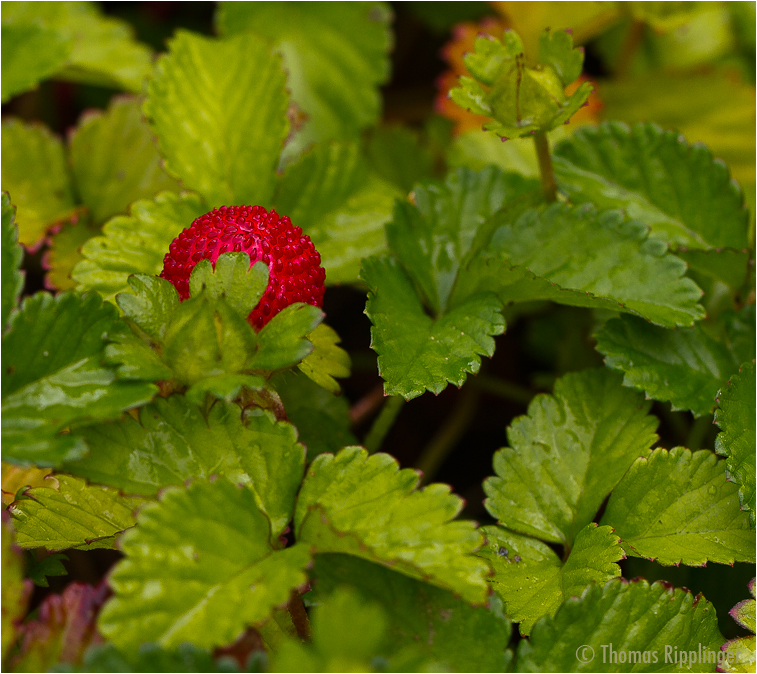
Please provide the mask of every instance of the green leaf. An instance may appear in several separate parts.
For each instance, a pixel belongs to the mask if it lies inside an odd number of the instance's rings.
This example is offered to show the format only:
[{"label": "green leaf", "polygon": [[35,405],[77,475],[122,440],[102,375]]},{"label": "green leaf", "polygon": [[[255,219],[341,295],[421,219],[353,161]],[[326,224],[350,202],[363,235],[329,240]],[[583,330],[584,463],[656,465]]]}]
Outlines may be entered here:
[{"label": "green leaf", "polygon": [[275,198],[275,207],[279,213],[285,214],[310,237],[319,252],[329,283],[354,283],[357,279],[361,259],[386,249],[384,225],[390,218],[394,199],[403,196],[400,190],[368,170],[366,158],[361,155],[357,142],[319,144],[288,167],[279,182]]},{"label": "green leaf", "polygon": [[51,551],[63,550],[71,548],[87,550],[97,548],[113,548],[115,536],[136,523],[132,512],[145,500],[139,497],[123,496],[119,491],[106,487],[87,484],[84,480],[66,475],[56,475],[54,479],[57,483],[57,487],[32,487],[24,492],[25,498],[15,501],[10,508],[17,534],[18,545],[25,548],[43,547]]},{"label": "green leaf", "polygon": [[38,561],[34,562],[27,571],[28,576],[34,583],[37,587],[49,587],[48,577],[66,576],[68,572],[63,562],[70,559],[64,554],[51,554]]},{"label": "green leaf", "polygon": [[350,376],[350,367],[351,363],[349,354],[337,345],[341,340],[335,330],[322,323],[306,336],[313,345],[313,351],[299,363],[298,368],[313,381],[333,394],[339,394],[340,388],[334,377],[345,378]]},{"label": "green leaf", "polygon": [[36,87],[39,82],[55,74],[64,66],[73,46],[71,40],[55,31],[41,27],[28,25],[2,25],[2,103],[5,103],[13,97]]},{"label": "green leaf", "polygon": [[471,521],[451,521],[461,510],[462,500],[451,494],[448,485],[434,484],[416,491],[419,479],[417,472],[409,469],[399,470],[396,461],[387,454],[375,454],[369,457],[365,448],[349,447],[335,455],[321,454],[311,463],[299,493],[295,514],[294,529],[297,541],[313,544],[318,552],[343,552],[389,566],[405,574],[453,591],[471,603],[484,603],[486,595],[485,576],[488,566],[470,554],[481,545],[481,537]]},{"label": "green leaf", "polygon": [[245,317],[256,307],[265,291],[269,281],[269,270],[265,263],[258,262],[251,266],[249,254],[242,252],[226,253],[219,256],[216,262],[212,263],[207,259],[200,260],[193,269],[189,281],[190,295],[194,297],[205,291],[207,297],[214,299],[223,297],[233,310]]},{"label": "green leaf", "polygon": [[297,433],[289,423],[275,421],[269,413],[254,409],[242,419],[237,405],[216,401],[205,418],[199,408],[180,395],[159,399],[139,409],[139,421],[128,415],[118,422],[89,426],[81,432],[92,451],[86,457],[66,464],[65,469],[90,481],[110,485],[125,493],[153,496],[168,485],[182,486],[190,479],[209,479],[214,475],[226,478],[236,484],[246,484],[252,491],[258,506],[270,519],[274,539],[286,528],[294,508],[294,499],[304,471],[305,449],[297,440]]},{"label": "green leaf", "polygon": [[79,437],[57,433],[68,426],[119,417],[123,411],[148,402],[157,390],[152,384],[118,380],[113,369],[102,365],[106,342],[123,333],[126,328],[114,307],[105,304],[94,294],[82,296],[71,293],[63,293],[54,298],[45,292],[24,300],[10,332],[3,339],[4,364],[2,373],[3,455],[5,461],[53,466],[64,460],[79,457],[87,449]]},{"label": "green leaf", "polygon": [[95,629],[94,618],[110,592],[107,583],[103,582],[95,587],[81,583],[69,583],[61,594],[48,594],[39,606],[36,619],[24,623],[20,651],[13,657],[12,670],[19,672],[48,672],[59,662],[72,663],[80,661],[85,651],[91,644],[100,642],[101,638]]},{"label": "green leaf", "polygon": [[173,314],[166,330],[162,357],[165,363],[173,370],[175,379],[182,384],[191,385],[205,378],[240,372],[246,368],[257,344],[255,332],[243,317],[231,308],[224,298],[212,300],[202,294],[180,304]]},{"label": "green leaf", "polygon": [[580,76],[583,68],[584,55],[582,48],[573,48],[573,40],[571,31],[567,30],[552,31],[548,29],[541,34],[539,42],[539,49],[540,61],[551,68],[557,75],[563,86],[567,86]]},{"label": "green leaf", "polygon": [[[520,640],[516,658],[516,672],[563,672],[586,671],[618,672],[633,671],[680,671],[683,666],[687,666],[690,650],[698,659],[700,652],[714,664],[724,640],[719,632],[714,607],[700,595],[695,598],[688,590],[676,589],[665,583],[655,583],[650,586],[643,578],[629,582],[622,579],[609,581],[603,587],[589,586],[579,598],[567,600],[553,618],[544,618],[535,625],[530,639]],[[696,667],[696,671],[713,671],[705,664]],[[681,658],[685,653],[687,660],[681,665]]]},{"label": "green leaf", "polygon": [[731,343],[725,330],[717,341],[698,325],[691,328],[671,330],[652,325],[642,319],[630,316],[622,316],[606,322],[596,335],[598,351],[603,354],[608,367],[624,372],[624,385],[634,387],[645,392],[648,398],[670,401],[674,410],[690,410],[697,417],[710,414],[714,408],[717,391],[742,361],[754,352],[754,345]]},{"label": "green leaf", "polygon": [[[757,644],[754,634],[730,640],[723,645],[722,650],[728,659],[720,665],[719,670],[726,672],[748,672],[753,668],[757,659]],[[740,602],[729,611],[730,616],[742,627],[754,633],[756,622],[756,604],[754,598]],[[750,593],[755,597],[755,578],[749,584]]]},{"label": "green leaf", "polygon": [[178,195],[166,191],[153,199],[135,202],[131,207],[129,216],[116,216],[103,226],[103,235],[89,240],[81,249],[85,259],[73,269],[72,278],[78,282],[81,290],[95,289],[106,299],[112,299],[116,293],[128,290],[127,280],[130,274],[142,273],[156,276],[161,272],[164,258],[172,241],[199,216],[205,213],[206,207],[197,195],[189,193]]},{"label": "green leaf", "polygon": [[3,9],[3,25],[40,26],[58,34],[58,39],[70,42],[72,46],[64,69],[55,72],[56,77],[71,81],[123,89],[139,92],[151,69],[151,50],[133,39],[134,29],[126,22],[116,18],[106,17],[94,2],[37,2],[33,3],[19,3]]},{"label": "green leaf", "polygon": [[158,60],[155,77],[149,82],[148,97],[144,109],[158,142],[167,172],[181,180],[184,185],[200,193],[212,208],[227,204],[258,204],[267,206],[273,194],[280,150],[290,128],[286,113],[288,100],[280,57],[272,54],[267,43],[244,35],[223,40],[208,38],[179,29],[169,44],[169,52]]},{"label": "green leaf", "polygon": [[451,172],[443,185],[433,184],[415,186],[413,204],[397,201],[392,220],[386,227],[389,244],[419,289],[421,296],[434,315],[445,312],[449,306],[449,298],[462,265],[477,254],[488,242],[492,232],[487,221],[490,216],[508,204],[527,197],[538,189],[537,182],[512,173],[505,174],[492,166],[478,172],[462,169]]},{"label": "green leaf", "polygon": [[142,114],[140,100],[132,97],[114,98],[106,111],[91,111],[85,114],[69,139],[71,167],[81,201],[89,208],[94,223],[100,225],[117,214],[126,213],[128,205],[139,199],[151,198],[165,190],[178,191],[178,185],[162,170],[158,153],[153,140],[153,136]]},{"label": "green leaf", "polygon": [[238,398],[244,388],[257,391],[266,389],[266,381],[262,376],[243,374],[222,374],[202,379],[195,383],[186,391],[185,396],[192,402],[199,405],[206,401],[206,394],[210,394],[227,402],[231,402]]},{"label": "green leaf", "polygon": [[60,223],[53,228],[46,240],[48,248],[42,259],[42,265],[47,271],[44,282],[47,289],[55,291],[73,290],[77,288],[76,282],[71,279],[71,273],[73,269],[83,258],[80,252],[81,247],[91,238],[101,234],[101,227],[92,225],[89,215],[82,213],[74,213],[70,220]]},{"label": "green leaf", "polygon": [[555,147],[554,169],[560,187],[574,203],[592,202],[600,209],[621,208],[632,218],[640,220],[651,228],[652,235],[663,239],[671,246],[706,250],[729,247],[739,250],[747,247],[749,214],[744,205],[743,193],[737,184],[731,181],[729,169],[702,144],[689,145],[679,133],[663,130],[654,123],[637,124],[630,128],[622,122],[605,122],[597,127],[586,125]]},{"label": "green leaf", "polygon": [[2,190],[9,192],[11,201],[17,208],[17,221],[19,228],[19,241],[28,248],[40,243],[48,227],[62,220],[71,218],[77,208],[62,142],[41,124],[25,124],[19,120],[11,118],[2,123]]},{"label": "green leaf", "polygon": [[254,370],[276,370],[285,368],[300,362],[309,354],[313,352],[313,345],[307,337],[323,320],[324,314],[320,308],[305,303],[296,303],[286,307],[272,318],[257,335],[258,341],[258,350],[249,362],[248,367]]},{"label": "green leaf", "polygon": [[149,504],[139,513],[137,526],[122,537],[120,545],[126,557],[118,563],[108,579],[116,595],[104,608],[99,617],[99,631],[120,649],[134,649],[142,642],[154,640],[163,647],[174,648],[184,641],[203,648],[230,644],[246,627],[264,621],[275,607],[287,602],[292,590],[307,581],[303,569],[311,561],[307,546],[298,545],[277,551],[270,546],[271,530],[269,518],[258,508],[253,490],[245,486],[237,487],[222,478],[212,483],[198,482],[185,489],[172,487],[165,490],[159,503]]},{"label": "green leaf", "polygon": [[116,303],[126,316],[130,319],[148,336],[159,342],[163,341],[169,321],[180,304],[178,292],[173,284],[166,280],[159,277],[139,274],[128,277],[128,283],[134,293],[121,293],[116,296]]},{"label": "green leaf", "polygon": [[654,432],[658,420],[647,414],[650,406],[640,395],[621,386],[619,376],[605,369],[569,373],[556,382],[554,395],[538,394],[529,405],[527,416],[517,417],[508,429],[509,446],[494,454],[494,467],[497,477],[487,478],[484,483],[487,510],[506,528],[550,542],[563,543],[570,547],[578,534],[594,517],[601,504],[636,458],[646,455],[657,438]]},{"label": "green leaf", "polygon": [[336,5],[301,2],[269,2],[249,3],[221,2],[215,24],[222,35],[245,33],[248,41],[254,39],[249,33],[274,41],[276,51],[282,54],[284,67],[288,73],[287,86],[297,107],[306,115],[305,122],[284,151],[289,156],[294,156],[313,141],[336,140],[357,138],[363,129],[376,123],[381,113],[380,85],[388,79],[391,42],[390,24],[391,12],[385,3],[365,2]]},{"label": "green leaf", "polygon": [[747,514],[740,511],[736,485],[726,480],[725,461],[718,461],[714,453],[704,450],[693,453],[680,447],[672,450],[656,449],[650,456],[637,459],[612,493],[601,523],[611,525],[622,540],[623,549],[630,555],[652,559],[662,564],[702,566],[709,561],[725,564],[755,560],[755,535]]},{"label": "green leaf", "polygon": [[461,299],[482,291],[496,291],[505,303],[517,301],[550,300],[563,304],[623,311],[636,314],[662,326],[690,325],[706,315],[699,302],[703,292],[689,279],[684,277],[686,266],[680,259],[667,253],[665,243],[649,236],[643,223],[627,219],[621,211],[598,212],[590,203],[575,207],[558,203],[541,209],[530,209],[512,222],[506,211],[494,216],[490,225],[494,230],[492,241],[485,254],[473,258],[459,278],[451,299],[453,305]]},{"label": "green leaf", "polygon": [[406,126],[381,126],[371,131],[366,146],[366,158],[372,170],[385,180],[399,187],[402,192],[406,194],[410,192],[415,184],[423,180],[432,179],[434,171],[434,155],[427,143],[422,143],[416,132]]},{"label": "green leaf", "polygon": [[617,536],[613,534],[611,527],[598,527],[592,522],[577,533],[574,545],[564,564],[550,547],[540,541],[493,526],[482,527],[488,543],[478,554],[489,561],[494,570],[494,575],[490,580],[495,592],[504,601],[506,614],[514,621],[521,621],[520,632],[525,636],[530,633],[535,622],[543,616],[553,616],[566,599],[579,595],[589,583],[603,584],[612,578],[620,576],[620,567],[615,563],[625,557]]},{"label": "green leaf", "polygon": [[719,408],[715,413],[715,421],[722,430],[718,435],[715,442],[715,450],[720,454],[728,457],[726,462],[728,478],[739,485],[739,496],[741,508],[749,511],[751,524],[755,523],[755,406],[755,362],[745,362],[728,382],[726,387],[720,390],[717,397]]},{"label": "green leaf", "polygon": [[365,602],[361,596],[352,589],[341,588],[336,591],[313,611],[313,643],[308,649],[300,639],[288,639],[276,653],[271,669],[275,672],[312,671],[373,671],[372,660],[381,650],[386,641],[386,617],[380,606],[373,602]]},{"label": "green leaf", "polygon": [[337,588],[347,586],[358,591],[365,604],[371,602],[380,605],[386,617],[387,635],[384,654],[391,658],[406,649],[415,649],[427,660],[435,664],[434,671],[462,671],[495,672],[507,671],[511,653],[504,648],[511,636],[511,625],[496,597],[488,599],[492,608],[474,607],[448,591],[352,556],[336,554],[316,555],[314,573],[318,595],[330,596]]},{"label": "green leaf", "polygon": [[437,394],[445,388],[448,382],[461,387],[468,373],[477,373],[481,364],[480,355],[492,356],[495,346],[493,336],[504,333],[505,323],[501,313],[502,303],[493,293],[483,293],[467,299],[439,318],[434,319],[427,315],[410,278],[395,259],[386,257],[364,259],[361,276],[370,287],[366,311],[373,324],[371,331],[373,348],[377,351],[379,372],[385,381],[384,388],[385,395],[402,395],[407,400],[420,396],[428,389]]},{"label": "green leaf", "polygon": [[2,256],[2,262],[0,269],[2,276],[2,314],[0,320],[0,330],[4,331],[13,310],[17,308],[20,295],[24,285],[24,276],[20,270],[24,252],[18,243],[18,229],[15,222],[15,208],[11,205],[8,193],[4,192],[2,196],[2,244],[0,248]]},{"label": "green leaf", "polygon": [[323,452],[337,452],[341,447],[357,444],[357,439],[351,431],[350,410],[349,401],[343,396],[336,396],[326,390],[302,373],[290,370],[277,374],[270,381],[280,396],[288,419],[297,429],[300,441],[305,445],[311,458]]},{"label": "green leaf", "polygon": [[29,600],[34,587],[32,581],[24,579],[24,566],[23,555],[14,542],[14,531],[7,514],[3,513],[2,525],[0,526],[2,538],[2,553],[0,557],[2,561],[2,660],[4,664],[7,656],[17,637],[19,624],[26,614]]},{"label": "green leaf", "polygon": [[567,33],[547,33],[541,37],[540,54],[544,65],[532,65],[526,61],[522,41],[512,30],[506,30],[501,41],[488,35],[476,39],[474,52],[464,55],[463,60],[472,77],[460,77],[459,86],[450,90],[449,97],[456,103],[471,112],[493,118],[484,125],[484,129],[493,131],[505,140],[551,130],[566,122],[587,100],[593,87],[584,81],[570,97],[563,92],[570,76],[580,72],[583,62],[583,53],[572,48],[572,36]]}]

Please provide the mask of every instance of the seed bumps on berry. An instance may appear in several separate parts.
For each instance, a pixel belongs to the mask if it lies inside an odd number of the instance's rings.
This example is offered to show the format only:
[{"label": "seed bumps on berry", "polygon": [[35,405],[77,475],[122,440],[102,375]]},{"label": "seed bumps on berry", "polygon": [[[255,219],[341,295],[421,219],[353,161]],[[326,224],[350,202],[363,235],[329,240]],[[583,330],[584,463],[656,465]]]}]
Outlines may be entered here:
[{"label": "seed bumps on berry", "polygon": [[231,252],[246,252],[250,257],[251,265],[262,260],[269,267],[269,283],[260,301],[247,320],[255,328],[259,330],[284,308],[296,302],[301,302],[321,307],[323,303],[325,271],[320,265],[320,257],[309,237],[286,216],[280,217],[274,210],[268,211],[260,206],[224,206],[199,217],[172,242],[164,259],[164,267],[160,277],[171,282],[176,288],[182,301],[190,297],[189,280],[192,270],[201,259],[208,259],[214,264],[221,254]]}]

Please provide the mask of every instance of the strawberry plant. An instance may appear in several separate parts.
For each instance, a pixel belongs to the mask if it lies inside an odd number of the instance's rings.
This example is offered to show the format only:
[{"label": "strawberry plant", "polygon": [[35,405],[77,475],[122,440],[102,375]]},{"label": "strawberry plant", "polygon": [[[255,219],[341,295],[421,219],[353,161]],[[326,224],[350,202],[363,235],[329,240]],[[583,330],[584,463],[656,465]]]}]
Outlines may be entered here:
[{"label": "strawberry plant", "polygon": [[754,671],[755,541],[754,10],[752,3],[175,3],[169,10],[159,3],[2,3],[2,317],[3,665],[6,671],[733,671]]}]

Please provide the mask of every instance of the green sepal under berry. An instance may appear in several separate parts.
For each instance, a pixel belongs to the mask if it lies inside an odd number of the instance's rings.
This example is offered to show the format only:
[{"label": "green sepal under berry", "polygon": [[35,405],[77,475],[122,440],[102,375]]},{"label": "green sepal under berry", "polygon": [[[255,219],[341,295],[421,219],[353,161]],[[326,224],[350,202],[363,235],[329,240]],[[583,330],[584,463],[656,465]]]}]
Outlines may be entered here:
[{"label": "green sepal under berry", "polygon": [[138,421],[130,415],[118,422],[94,425],[83,430],[82,434],[91,449],[89,455],[77,461],[65,464],[64,470],[93,482],[114,487],[125,493],[153,497],[165,486],[183,486],[190,479],[210,479],[213,475],[225,478],[236,484],[245,484],[254,492],[258,506],[271,520],[271,534],[274,539],[286,528],[294,508],[294,501],[305,467],[305,448],[297,440],[297,432],[291,424],[275,420],[271,413],[258,409],[250,410],[242,416],[237,405],[217,400],[205,416],[199,407],[180,395],[173,395],[166,399],[158,398],[149,405],[140,408]]},{"label": "green sepal under berry", "polygon": [[546,541],[571,546],[576,536],[595,516],[602,502],[615,487],[636,458],[646,455],[657,438],[654,432],[658,420],[647,413],[652,403],[645,403],[641,395],[622,387],[620,376],[603,368],[567,374],[556,383],[553,395],[537,395],[529,405],[528,414],[514,419],[508,431],[510,445],[494,454],[494,469],[497,475],[484,481],[484,490],[488,497],[484,504],[502,527]]},{"label": "green sepal under berry", "polygon": [[312,545],[316,552],[340,552],[355,555],[450,590],[472,603],[484,603],[487,592],[485,578],[488,566],[472,554],[483,542],[474,522],[453,520],[461,510],[463,500],[451,494],[449,485],[432,484],[418,491],[419,474],[411,469],[400,470],[395,459],[387,454],[368,455],[366,449],[348,446],[335,455],[321,453],[309,466],[298,497],[294,521],[295,538],[300,542]]},{"label": "green sepal under berry", "polygon": [[590,522],[578,533],[568,558],[563,562],[551,548],[541,541],[512,532],[497,526],[489,526],[481,528],[487,539],[487,545],[477,553],[491,564],[495,574],[488,581],[504,603],[507,615],[513,620],[520,623],[520,633],[525,636],[529,634],[535,622],[543,616],[553,616],[561,604],[568,598],[580,595],[584,588],[591,583],[603,584],[610,579],[620,576],[618,561],[625,558],[619,537],[607,526],[600,527]]},{"label": "green sepal under berry", "polygon": [[271,546],[271,522],[259,508],[254,490],[245,485],[237,486],[222,477],[213,482],[197,481],[187,488],[169,487],[162,492],[159,502],[146,505],[139,513],[136,527],[125,533],[120,542],[124,557],[110,574],[109,582],[115,594],[99,615],[99,631],[121,649],[131,649],[146,641],[155,641],[165,648],[174,648],[185,641],[199,647],[212,647],[230,644],[248,626],[266,621],[276,607],[286,603],[292,591],[306,582],[305,568],[311,563],[309,546],[298,544],[282,550]]},{"label": "green sepal under berry", "polygon": [[436,665],[435,670],[453,671],[501,672],[506,670],[513,653],[502,648],[509,641],[512,631],[511,624],[497,596],[489,596],[489,606],[472,606],[463,599],[446,590],[351,555],[335,554],[320,554],[315,557],[313,573],[316,598],[330,595],[340,587],[353,587],[365,601],[376,602],[386,613],[388,641],[385,654],[390,660],[405,649],[417,649],[419,655]]},{"label": "green sepal under berry", "polygon": [[43,548],[50,550],[113,548],[116,536],[135,524],[134,511],[145,500],[139,497],[127,496],[112,488],[88,484],[85,480],[62,474],[50,479],[55,486],[34,487],[23,492],[23,497],[12,504],[10,510],[17,533],[17,545],[26,548]]},{"label": "green sepal under berry", "polygon": [[726,479],[725,463],[708,450],[693,452],[680,447],[670,450],[656,449],[648,456],[637,459],[613,491],[601,522],[613,527],[622,540],[621,544],[627,554],[656,561],[661,564],[699,566],[712,562],[730,565],[737,561],[754,563],[755,557],[755,534],[747,514],[739,509],[738,486]]},{"label": "green sepal under berry", "polygon": [[723,430],[718,435],[715,442],[716,452],[727,457],[726,464],[728,478],[739,485],[739,497],[742,509],[748,510],[751,523],[755,522],[755,397],[755,361],[745,362],[718,393],[717,399],[719,407],[715,414],[715,423]]},{"label": "green sepal under berry", "polygon": [[179,387],[188,387],[187,394],[194,402],[201,402],[207,393],[231,401],[245,388],[256,390],[264,388],[271,373],[291,367],[303,361],[315,348],[307,337],[321,322],[323,314],[319,308],[301,303],[292,304],[277,314],[258,333],[248,324],[247,317],[259,302],[268,284],[268,270],[262,261],[250,266],[249,254],[238,252],[221,254],[213,267],[209,260],[202,260],[195,267],[190,278],[191,298],[181,303],[175,287],[163,278],[134,275],[128,281],[134,293],[116,295],[117,302],[132,326],[133,332],[109,347],[108,357],[121,360],[121,376],[173,380]]},{"label": "green sepal under berry", "polygon": [[570,33],[546,31],[541,35],[539,53],[541,64],[531,64],[527,60],[521,39],[511,30],[506,30],[501,41],[491,36],[483,36],[476,39],[474,52],[465,55],[463,60],[472,77],[461,77],[458,86],[450,91],[450,98],[457,104],[475,114],[488,116],[493,120],[484,124],[484,129],[493,131],[505,140],[549,131],[568,121],[587,101],[592,89],[590,84],[583,82],[571,96],[565,96],[564,88],[580,75],[583,62],[583,51],[573,48]]},{"label": "green sepal under berry", "polygon": [[[617,656],[611,661],[610,644],[617,651],[621,643],[626,653],[637,652],[641,658],[646,652],[654,671],[680,671],[680,663],[673,660],[673,646],[680,651],[711,652],[716,655],[724,641],[720,633],[714,608],[701,594],[695,598],[689,590],[672,588],[669,584],[659,582],[651,585],[644,579],[629,581],[621,579],[608,581],[604,586],[589,585],[579,597],[569,598],[558,610],[554,617],[545,617],[536,623],[529,639],[521,640],[516,654],[515,671],[538,672],[605,671],[616,672],[629,671],[628,663],[619,663]],[[577,657],[577,653],[589,663],[583,664]],[[642,658],[640,670],[645,666]]]},{"label": "green sepal under berry", "polygon": [[158,390],[153,384],[141,381],[129,381],[118,376],[117,363],[110,365],[104,363],[108,343],[116,340],[128,331],[114,307],[106,304],[95,294],[79,295],[67,292],[54,297],[46,293],[39,293],[24,300],[10,330],[3,338],[2,404],[3,412],[3,457],[5,461],[51,466],[81,456],[87,451],[86,444],[74,434],[60,431],[107,419],[119,418],[123,411],[148,402]]}]

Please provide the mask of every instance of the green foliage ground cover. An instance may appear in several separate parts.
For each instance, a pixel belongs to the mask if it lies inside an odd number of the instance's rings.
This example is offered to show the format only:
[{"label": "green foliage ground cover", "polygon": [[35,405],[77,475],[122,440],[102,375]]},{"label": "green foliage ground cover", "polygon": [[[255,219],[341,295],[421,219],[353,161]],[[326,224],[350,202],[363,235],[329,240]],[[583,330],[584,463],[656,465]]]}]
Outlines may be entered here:
[{"label": "green foliage ground cover", "polygon": [[[203,31],[177,23],[159,55],[136,38],[130,24],[91,2],[2,4],[2,100],[9,105],[2,127],[2,250],[3,666],[6,671],[622,671],[750,671],[755,661],[754,605],[755,485],[754,176],[733,144],[754,143],[753,106],[725,136],[718,106],[674,111],[640,87],[638,81],[713,82],[726,70],[740,87],[754,86],[754,11],[737,3],[519,4],[499,7],[498,23],[453,27],[495,11],[483,3],[438,3],[433,17],[417,3],[219,3]],[[291,217],[320,250],[328,285],[325,308],[292,304],[257,332],[245,320],[267,288],[268,268],[237,252],[195,266],[186,302],[159,274],[169,243],[198,216],[220,205],[256,204]],[[407,25],[451,44],[467,30],[477,34],[454,61],[446,118],[425,107],[421,121],[381,92],[400,62]],[[102,110],[85,112],[65,138],[34,118],[27,102],[52,91],[50,80],[104,95]],[[604,121],[577,122],[595,87],[607,93]],[[605,79],[565,89],[584,73]],[[685,129],[699,130],[710,147],[684,137]],[[33,585],[57,589],[31,603]]]}]

